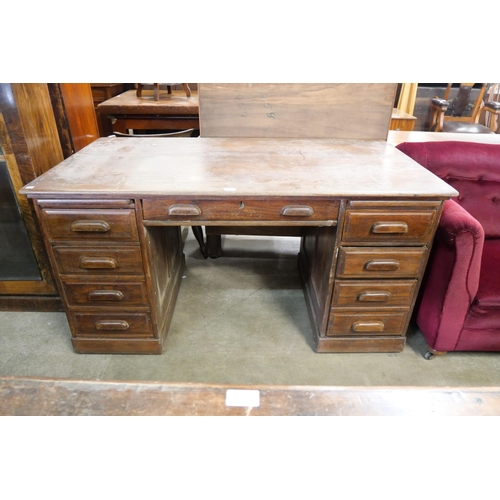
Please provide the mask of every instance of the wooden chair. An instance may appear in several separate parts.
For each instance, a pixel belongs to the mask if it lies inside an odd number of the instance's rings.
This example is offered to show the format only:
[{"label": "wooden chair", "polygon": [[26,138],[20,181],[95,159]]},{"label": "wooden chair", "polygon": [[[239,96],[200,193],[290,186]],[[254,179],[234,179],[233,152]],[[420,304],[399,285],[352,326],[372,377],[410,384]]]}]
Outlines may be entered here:
[{"label": "wooden chair", "polygon": [[[488,107],[485,106],[483,99],[486,89],[486,83],[482,84],[476,99],[471,101],[471,93],[474,83],[461,83],[458,89],[456,96],[451,100],[449,100],[452,83],[448,83],[443,98],[437,96],[431,99],[430,110],[430,130],[434,132],[473,133],[495,133],[496,130],[478,123],[481,115],[484,111],[489,111],[496,116],[500,108],[500,104],[495,102],[488,103]],[[497,120],[491,120],[496,123]]]},{"label": "wooden chair", "polygon": [[142,91],[145,85],[153,86],[154,96],[154,100],[158,101],[159,99],[160,86],[162,85],[167,86],[167,90],[168,94],[172,94],[172,86],[182,85],[187,97],[191,97],[191,92],[189,87],[187,83],[137,83],[137,90],[136,94],[138,98],[142,97]]}]

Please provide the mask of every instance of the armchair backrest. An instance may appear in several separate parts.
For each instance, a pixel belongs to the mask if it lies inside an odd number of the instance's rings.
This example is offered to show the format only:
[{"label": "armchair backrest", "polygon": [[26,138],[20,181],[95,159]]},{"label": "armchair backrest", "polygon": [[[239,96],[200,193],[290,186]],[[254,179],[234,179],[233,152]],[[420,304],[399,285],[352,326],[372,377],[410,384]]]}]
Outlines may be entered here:
[{"label": "armchair backrest", "polygon": [[500,238],[500,144],[489,144],[455,141],[440,142],[402,143],[396,147],[459,191],[459,195],[455,201],[471,214],[483,227],[486,238]]},{"label": "armchair backrest", "polygon": [[[452,101],[449,109],[451,117],[459,117],[470,116],[470,121],[475,122],[479,115],[483,101],[484,94],[486,90],[486,83],[482,83],[479,92],[474,101],[471,101],[471,94],[474,83],[461,83],[459,87],[456,95]],[[452,86],[449,82],[445,92],[444,99],[448,100]],[[470,113],[464,114],[467,108],[471,108]],[[447,117],[449,119],[453,120],[453,118]]]}]

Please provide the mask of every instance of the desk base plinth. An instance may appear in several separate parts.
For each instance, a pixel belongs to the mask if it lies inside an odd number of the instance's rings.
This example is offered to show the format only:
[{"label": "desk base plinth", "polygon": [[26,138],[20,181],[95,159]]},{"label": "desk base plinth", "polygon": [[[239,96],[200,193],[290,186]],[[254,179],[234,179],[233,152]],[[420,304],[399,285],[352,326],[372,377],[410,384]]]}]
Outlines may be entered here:
[{"label": "desk base plinth", "polygon": [[163,349],[161,340],[157,339],[144,339],[138,340],[130,339],[91,339],[73,338],[72,343],[75,352],[81,354],[161,354]]},{"label": "desk base plinth", "polygon": [[315,340],[317,353],[364,353],[398,353],[403,351],[407,337],[383,337],[335,338],[329,338],[316,336]]}]

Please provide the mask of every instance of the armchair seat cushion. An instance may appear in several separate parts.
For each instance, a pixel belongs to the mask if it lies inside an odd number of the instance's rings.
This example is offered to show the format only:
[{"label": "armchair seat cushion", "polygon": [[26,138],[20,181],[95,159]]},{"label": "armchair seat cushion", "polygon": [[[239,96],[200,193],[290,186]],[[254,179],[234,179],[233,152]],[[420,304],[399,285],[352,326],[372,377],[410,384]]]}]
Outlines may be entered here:
[{"label": "armchair seat cushion", "polygon": [[451,133],[480,133],[495,134],[490,128],[480,124],[463,122],[453,121],[444,121],[442,132]]},{"label": "armchair seat cushion", "polygon": [[465,330],[496,330],[500,338],[500,265],[498,265],[498,257],[500,254],[500,239],[489,239],[484,242],[478,291],[463,326]]},{"label": "armchair seat cushion", "polygon": [[486,239],[484,243],[478,292],[477,292],[473,306],[482,309],[498,308],[500,314],[500,265],[498,261],[500,254],[500,239]]}]

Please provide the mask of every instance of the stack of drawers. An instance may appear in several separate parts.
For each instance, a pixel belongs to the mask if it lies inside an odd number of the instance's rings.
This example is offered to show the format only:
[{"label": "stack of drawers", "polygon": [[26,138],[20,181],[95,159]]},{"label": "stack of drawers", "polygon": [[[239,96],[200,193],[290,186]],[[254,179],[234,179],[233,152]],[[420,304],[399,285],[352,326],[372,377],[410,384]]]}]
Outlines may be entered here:
[{"label": "stack of drawers", "polygon": [[405,336],[416,295],[427,259],[429,248],[435,229],[440,203],[432,202],[419,202],[393,203],[352,201],[346,207],[343,228],[341,232],[332,302],[326,337],[332,339],[329,350],[337,345],[341,351],[402,351],[405,341]]},{"label": "stack of drawers", "polygon": [[66,307],[72,334],[73,345],[77,352],[128,352],[134,345],[140,350],[137,341],[155,338],[150,311],[143,261],[133,200],[113,201],[78,201],[78,208],[71,208],[76,205],[70,201],[39,200],[39,210],[45,231],[53,266]]}]

